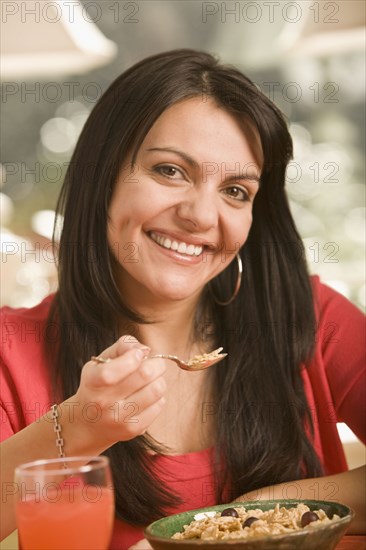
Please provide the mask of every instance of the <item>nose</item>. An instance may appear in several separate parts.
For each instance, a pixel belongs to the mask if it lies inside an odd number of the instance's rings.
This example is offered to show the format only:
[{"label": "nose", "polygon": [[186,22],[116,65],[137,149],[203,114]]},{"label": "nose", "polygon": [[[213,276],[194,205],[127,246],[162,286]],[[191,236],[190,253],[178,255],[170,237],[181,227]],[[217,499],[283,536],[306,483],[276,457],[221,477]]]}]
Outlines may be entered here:
[{"label": "nose", "polygon": [[203,189],[193,188],[188,193],[184,200],[179,203],[177,207],[177,215],[185,227],[189,227],[189,229],[202,232],[217,227],[219,215],[217,198],[215,193],[211,193]]}]

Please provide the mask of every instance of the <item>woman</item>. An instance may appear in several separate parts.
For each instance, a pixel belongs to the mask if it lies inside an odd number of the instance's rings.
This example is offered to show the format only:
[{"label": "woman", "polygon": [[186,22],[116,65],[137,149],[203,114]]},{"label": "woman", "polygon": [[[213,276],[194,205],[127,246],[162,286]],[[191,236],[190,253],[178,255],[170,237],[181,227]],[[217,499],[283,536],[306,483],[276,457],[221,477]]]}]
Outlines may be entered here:
[{"label": "woman", "polygon": [[[335,498],[361,511],[360,470],[348,472],[335,421],[343,420],[363,439],[365,426],[362,416],[363,316],[350,302],[308,275],[300,238],[293,223],[284,189],[285,170],[293,152],[290,135],[278,109],[238,70],[221,65],[209,54],[181,49],[151,57],[130,68],[113,83],[96,106],[83,129],[66,177],[58,207],[65,219],[59,250],[59,291],[33,310],[4,310],[2,403],[4,407],[2,480],[11,481],[16,464],[42,457],[53,457],[57,452],[48,408],[56,402],[64,444],[57,449],[67,455],[107,454],[111,461],[115,481],[117,518],[111,548],[126,549],[143,537],[142,526],[166,514],[243,497]],[[179,370],[173,362],[149,357],[158,353],[169,353],[186,358],[222,346],[228,357],[208,370],[193,373]],[[4,505],[8,514],[3,536],[15,528],[9,495]],[[364,529],[360,518],[353,526],[354,533]],[[319,477],[317,495],[309,478]],[[87,414],[92,403],[98,415]]]}]

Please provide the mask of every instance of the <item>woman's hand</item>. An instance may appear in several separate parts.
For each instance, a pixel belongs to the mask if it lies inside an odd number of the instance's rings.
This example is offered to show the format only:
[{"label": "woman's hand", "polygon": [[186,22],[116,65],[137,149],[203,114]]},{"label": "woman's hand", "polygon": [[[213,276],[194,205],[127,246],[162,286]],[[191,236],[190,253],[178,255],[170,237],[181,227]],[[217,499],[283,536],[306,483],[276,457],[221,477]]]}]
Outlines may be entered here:
[{"label": "woman's hand", "polygon": [[[102,357],[111,359],[106,364],[88,360],[82,371],[80,384],[76,394],[59,405],[59,418],[65,454],[69,456],[88,456],[100,454],[117,441],[125,441],[144,433],[163,408],[166,384],[163,376],[165,369],[163,362],[156,359],[144,359],[150,350],[142,345],[133,337],[127,336],[121,338],[113,345],[102,352]],[[1,502],[0,540],[9,535],[16,527],[14,510],[17,496],[13,481],[15,467],[24,462],[28,462],[42,458],[53,458],[57,457],[56,436],[53,426],[52,414],[48,412],[27,427],[10,437],[1,444],[0,479],[3,489],[7,491]]]},{"label": "woman's hand", "polygon": [[102,363],[92,360],[88,361],[82,370],[80,384],[76,394],[61,405],[63,413],[66,407],[72,407],[77,422],[85,440],[97,442],[100,449],[104,450],[118,441],[126,441],[144,433],[160,412],[165,402],[164,395],[166,388],[164,377],[165,367],[162,361],[155,359],[147,359],[150,350],[131,336],[124,336],[100,354],[108,362]]}]

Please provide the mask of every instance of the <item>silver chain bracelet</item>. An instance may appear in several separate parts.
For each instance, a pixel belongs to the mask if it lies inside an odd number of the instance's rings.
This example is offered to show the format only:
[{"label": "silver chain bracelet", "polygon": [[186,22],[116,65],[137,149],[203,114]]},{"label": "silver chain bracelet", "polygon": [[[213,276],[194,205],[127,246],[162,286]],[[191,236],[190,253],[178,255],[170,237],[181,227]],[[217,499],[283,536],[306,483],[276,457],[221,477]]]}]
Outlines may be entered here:
[{"label": "silver chain bracelet", "polygon": [[56,445],[58,449],[58,454],[59,458],[64,458],[66,457],[63,446],[64,446],[64,441],[62,437],[61,436],[61,426],[59,422],[59,413],[57,408],[57,404],[53,404],[51,407],[52,417],[54,425],[54,430],[56,434]]}]

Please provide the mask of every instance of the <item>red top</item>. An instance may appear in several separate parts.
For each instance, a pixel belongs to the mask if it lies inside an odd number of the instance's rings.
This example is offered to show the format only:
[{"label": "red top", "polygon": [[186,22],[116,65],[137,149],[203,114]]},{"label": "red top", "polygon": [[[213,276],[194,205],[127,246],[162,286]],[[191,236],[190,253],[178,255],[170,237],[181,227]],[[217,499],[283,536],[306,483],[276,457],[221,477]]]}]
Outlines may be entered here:
[{"label": "red top", "polygon": [[[314,296],[318,318],[318,325],[315,354],[310,366],[302,372],[307,399],[313,415],[315,433],[313,443],[327,474],[332,474],[347,470],[346,460],[335,422],[345,422],[362,441],[366,443],[365,415],[360,412],[364,410],[366,381],[365,368],[365,319],[363,314],[345,298],[330,288],[320,283],[318,277],[313,277]],[[48,370],[42,355],[42,344],[45,338],[57,338],[55,330],[47,332],[45,323],[52,297],[48,297],[39,305],[30,309],[12,309],[5,306],[1,311],[2,343],[0,385],[0,404],[1,408],[0,435],[3,440],[35,421],[49,410],[51,403],[50,383]],[[216,504],[211,459],[214,453],[210,448],[202,451],[182,455],[153,457],[154,465],[159,471],[162,479],[184,502],[169,512],[173,513]],[[134,543],[143,537],[142,529],[116,521],[110,550],[126,550]]]}]

